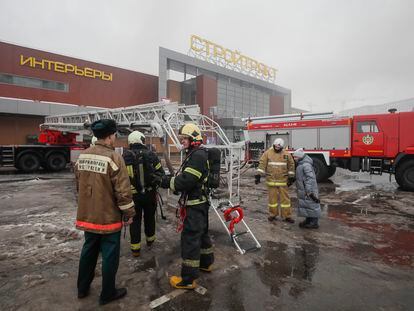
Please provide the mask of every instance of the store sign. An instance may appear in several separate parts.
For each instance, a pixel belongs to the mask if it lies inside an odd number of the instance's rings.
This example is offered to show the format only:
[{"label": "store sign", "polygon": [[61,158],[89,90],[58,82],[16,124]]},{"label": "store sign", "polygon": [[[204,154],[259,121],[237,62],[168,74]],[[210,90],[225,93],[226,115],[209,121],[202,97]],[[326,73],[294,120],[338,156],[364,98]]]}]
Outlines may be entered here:
[{"label": "store sign", "polygon": [[63,73],[71,73],[79,76],[97,79],[95,78],[101,79],[105,81],[112,81],[113,77],[112,73],[106,73],[100,70],[94,69],[87,67],[78,67],[77,65],[62,63],[63,62],[54,61],[43,59],[37,59],[34,57],[25,57],[24,55],[20,55],[20,66],[28,66],[32,68],[36,68]]},{"label": "store sign", "polygon": [[277,70],[273,68],[242,54],[236,50],[231,50],[195,35],[192,35],[190,41],[190,49],[189,54],[198,58],[232,70],[236,71],[270,82],[274,82]]}]

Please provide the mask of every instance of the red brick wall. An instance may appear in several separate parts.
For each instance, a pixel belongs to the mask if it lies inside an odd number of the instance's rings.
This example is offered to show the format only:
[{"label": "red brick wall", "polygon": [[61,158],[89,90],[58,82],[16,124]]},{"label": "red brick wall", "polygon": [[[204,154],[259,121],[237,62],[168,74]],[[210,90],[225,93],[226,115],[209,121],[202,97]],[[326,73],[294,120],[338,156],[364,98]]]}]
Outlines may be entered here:
[{"label": "red brick wall", "polygon": [[19,144],[27,144],[27,135],[39,135],[39,125],[44,123],[44,117],[34,116],[27,116],[5,115],[0,115],[0,145]]},{"label": "red brick wall", "polygon": [[209,117],[211,117],[209,108],[217,105],[217,82],[215,79],[202,75],[196,78],[197,96],[196,100],[201,109],[201,113]]},{"label": "red brick wall", "polygon": [[[23,47],[2,42],[0,42],[0,73],[5,73],[60,82],[69,83],[69,92],[46,90],[26,87],[12,86],[4,84],[0,84],[0,96],[7,97],[74,104],[79,105],[86,105],[111,108],[154,102],[158,101],[158,77],[146,74],[87,61]],[[78,66],[80,68],[88,67],[102,71],[106,73],[112,73],[113,77],[113,81],[105,81],[99,78],[91,78],[78,76],[73,73],[63,73],[50,70],[20,65],[20,55],[24,55],[24,57],[34,57],[38,60],[44,59]]]}]

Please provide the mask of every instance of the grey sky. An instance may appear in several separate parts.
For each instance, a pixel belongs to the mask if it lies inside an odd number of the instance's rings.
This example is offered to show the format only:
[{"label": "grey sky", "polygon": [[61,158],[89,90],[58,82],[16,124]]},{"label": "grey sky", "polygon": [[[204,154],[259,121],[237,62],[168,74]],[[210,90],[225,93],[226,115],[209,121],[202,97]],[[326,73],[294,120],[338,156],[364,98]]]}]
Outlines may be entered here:
[{"label": "grey sky", "polygon": [[82,0],[0,0],[0,40],[157,75],[158,71],[158,47],[162,46],[179,52],[188,53],[190,34],[195,34],[263,62],[278,69],[277,84],[292,89],[292,106],[317,111],[338,110],[414,97],[414,1],[388,0],[369,0],[255,1],[236,0],[232,1],[160,0],[137,1],[129,0]]}]

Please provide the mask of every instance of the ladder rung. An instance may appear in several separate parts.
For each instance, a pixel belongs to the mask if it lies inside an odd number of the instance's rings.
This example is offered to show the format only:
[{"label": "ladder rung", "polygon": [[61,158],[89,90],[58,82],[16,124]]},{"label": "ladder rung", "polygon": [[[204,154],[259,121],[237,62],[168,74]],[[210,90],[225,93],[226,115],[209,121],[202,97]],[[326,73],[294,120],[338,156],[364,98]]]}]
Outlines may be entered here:
[{"label": "ladder rung", "polygon": [[249,233],[249,231],[245,231],[245,232],[238,233],[232,236],[237,237],[243,235],[247,233]]}]

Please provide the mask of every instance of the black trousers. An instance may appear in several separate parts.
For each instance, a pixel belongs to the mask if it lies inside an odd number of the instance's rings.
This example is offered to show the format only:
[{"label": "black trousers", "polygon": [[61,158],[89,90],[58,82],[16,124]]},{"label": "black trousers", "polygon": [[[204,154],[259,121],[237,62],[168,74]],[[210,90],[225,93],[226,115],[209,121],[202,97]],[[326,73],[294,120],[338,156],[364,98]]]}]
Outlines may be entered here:
[{"label": "black trousers", "polygon": [[121,232],[119,232],[108,234],[99,234],[88,232],[84,232],[85,241],[81,253],[79,267],[77,286],[79,292],[85,292],[89,290],[90,285],[94,278],[97,261],[100,251],[102,254],[102,284],[101,299],[106,299],[112,297],[115,292],[115,279],[119,264],[120,248],[120,238]]},{"label": "black trousers", "polygon": [[156,195],[156,191],[149,191],[143,194],[134,194],[133,199],[135,204],[135,208],[136,214],[133,219],[133,222],[130,226],[131,246],[131,250],[136,251],[140,250],[141,232],[141,226],[142,218],[144,218],[144,231],[148,242],[151,242],[155,240],[155,215],[157,206]]},{"label": "black trousers", "polygon": [[209,203],[202,203],[204,204],[195,205],[186,207],[186,217],[184,221],[184,226],[181,235],[181,241],[182,265],[181,276],[184,282],[191,282],[199,277],[199,268],[208,268],[214,261],[214,255],[211,240],[208,231],[208,217]]}]

